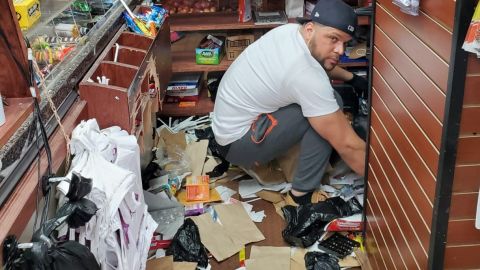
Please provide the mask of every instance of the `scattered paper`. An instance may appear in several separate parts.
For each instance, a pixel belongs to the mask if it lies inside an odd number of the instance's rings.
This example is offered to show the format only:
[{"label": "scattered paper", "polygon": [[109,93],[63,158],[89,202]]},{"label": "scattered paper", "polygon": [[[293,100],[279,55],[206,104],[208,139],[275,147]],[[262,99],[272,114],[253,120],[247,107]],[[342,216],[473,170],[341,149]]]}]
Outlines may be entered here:
[{"label": "scattered paper", "polygon": [[257,180],[252,179],[248,180],[243,180],[239,182],[239,193],[242,198],[252,198],[257,196],[254,194],[262,190],[279,191],[283,191],[289,188],[291,188],[291,184],[288,183],[284,183],[272,185],[263,185],[259,184]]},{"label": "scattered paper", "polygon": [[218,186],[214,189],[219,193],[221,198],[223,202],[228,202],[233,195],[236,194],[236,191],[233,190],[224,186]]},{"label": "scattered paper", "polygon": [[329,182],[330,180],[330,185],[353,185],[355,180],[357,180],[361,178],[363,178],[355,173],[351,172],[350,173],[344,174],[335,175],[331,177],[330,176]]},{"label": "scattered paper", "polygon": [[264,210],[257,212],[253,211],[253,205],[250,204],[246,202],[242,202],[237,200],[233,198],[229,198],[231,199],[226,203],[229,204],[239,204],[241,203],[245,210],[248,214],[251,220],[257,223],[259,223],[263,221],[263,220],[266,216],[264,212]]}]

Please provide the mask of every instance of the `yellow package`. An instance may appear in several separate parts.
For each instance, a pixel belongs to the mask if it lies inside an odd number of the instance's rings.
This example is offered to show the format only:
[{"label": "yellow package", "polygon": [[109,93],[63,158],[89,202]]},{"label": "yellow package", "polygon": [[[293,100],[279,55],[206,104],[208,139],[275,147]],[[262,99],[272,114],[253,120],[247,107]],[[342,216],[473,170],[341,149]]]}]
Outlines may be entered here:
[{"label": "yellow package", "polygon": [[21,29],[27,29],[31,27],[41,16],[40,5],[40,0],[14,0],[13,2],[19,24]]}]

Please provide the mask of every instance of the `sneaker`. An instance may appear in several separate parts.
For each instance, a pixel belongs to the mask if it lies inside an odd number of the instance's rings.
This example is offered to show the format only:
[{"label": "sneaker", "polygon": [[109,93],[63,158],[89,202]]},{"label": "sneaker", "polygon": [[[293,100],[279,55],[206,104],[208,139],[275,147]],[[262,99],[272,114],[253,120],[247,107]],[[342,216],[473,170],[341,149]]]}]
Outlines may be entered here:
[{"label": "sneaker", "polygon": [[[317,203],[321,201],[325,201],[328,197],[328,194],[321,190],[317,190],[313,192],[311,199],[311,203]],[[286,205],[291,205],[297,207],[300,205],[294,201],[290,194],[290,192],[288,192],[284,198]]]}]

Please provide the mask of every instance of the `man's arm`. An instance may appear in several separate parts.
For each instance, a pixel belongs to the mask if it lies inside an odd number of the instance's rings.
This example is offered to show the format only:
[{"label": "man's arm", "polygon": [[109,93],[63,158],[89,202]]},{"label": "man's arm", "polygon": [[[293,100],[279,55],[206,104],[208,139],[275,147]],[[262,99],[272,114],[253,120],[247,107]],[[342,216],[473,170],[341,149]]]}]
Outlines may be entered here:
[{"label": "man's arm", "polygon": [[366,144],[354,131],[341,111],[340,110],[327,115],[315,117],[309,117],[308,119],[311,125],[317,133],[329,142],[347,164],[353,170],[359,175],[364,176],[366,151]]},{"label": "man's arm", "polygon": [[338,66],[335,66],[332,70],[328,71],[327,72],[327,73],[330,78],[330,79],[337,80],[345,81],[346,82],[352,80],[354,75],[350,72],[345,69]]},{"label": "man's arm", "polygon": [[351,85],[354,89],[358,96],[361,97],[366,98],[368,94],[368,80],[363,77],[354,74],[338,66],[335,67],[335,68],[327,72],[327,73],[330,78],[330,79],[343,81],[346,83]]}]

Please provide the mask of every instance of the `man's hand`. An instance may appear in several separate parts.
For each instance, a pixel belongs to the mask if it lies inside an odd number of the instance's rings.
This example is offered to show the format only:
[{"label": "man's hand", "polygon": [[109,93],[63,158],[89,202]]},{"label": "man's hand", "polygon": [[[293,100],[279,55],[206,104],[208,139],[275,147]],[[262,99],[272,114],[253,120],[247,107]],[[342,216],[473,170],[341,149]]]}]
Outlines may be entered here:
[{"label": "man's hand", "polygon": [[363,77],[353,74],[353,78],[351,80],[344,82],[354,87],[354,89],[356,93],[359,97],[363,97],[366,98],[368,94],[368,80]]}]

